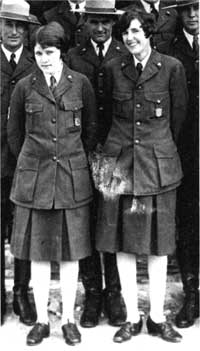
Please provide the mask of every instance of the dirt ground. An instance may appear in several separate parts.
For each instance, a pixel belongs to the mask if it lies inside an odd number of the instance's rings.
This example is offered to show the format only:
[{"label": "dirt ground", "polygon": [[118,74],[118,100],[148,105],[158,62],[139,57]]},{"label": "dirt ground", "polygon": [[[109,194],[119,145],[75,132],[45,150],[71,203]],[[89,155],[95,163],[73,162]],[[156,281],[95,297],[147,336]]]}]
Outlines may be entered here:
[{"label": "dirt ground", "polygon": [[[166,350],[187,351],[198,346],[200,339],[199,320],[196,320],[194,326],[186,329],[177,329],[183,337],[181,343],[177,344],[169,343],[157,337],[154,337],[147,334],[145,322],[149,310],[148,287],[148,280],[143,266],[138,279],[139,303],[139,307],[143,320],[143,328],[141,334],[122,344],[115,344],[112,340],[117,328],[109,326],[107,322],[106,316],[102,314],[99,325],[95,328],[90,329],[80,328],[79,321],[83,309],[84,293],[84,289],[80,280],[78,283],[75,310],[75,317],[77,324],[82,336],[82,343],[74,347],[78,351],[97,351],[105,349],[111,351],[119,350],[123,351],[142,350],[146,349],[155,351]],[[6,280],[7,302],[7,312],[4,325],[0,327],[0,345],[1,351],[30,351],[30,346],[26,346],[26,336],[31,328],[20,323],[18,317],[13,313],[12,306],[13,268],[13,258],[9,253],[9,249],[7,246],[6,263]],[[51,280],[48,309],[51,332],[51,336],[43,341],[41,344],[33,347],[35,351],[63,351],[72,347],[64,343],[61,330],[61,319],[62,307],[59,282],[56,273],[54,279]],[[182,304],[183,298],[182,285],[179,274],[176,269],[170,269],[168,276],[165,306],[165,313],[167,318],[173,322],[176,314]]]}]

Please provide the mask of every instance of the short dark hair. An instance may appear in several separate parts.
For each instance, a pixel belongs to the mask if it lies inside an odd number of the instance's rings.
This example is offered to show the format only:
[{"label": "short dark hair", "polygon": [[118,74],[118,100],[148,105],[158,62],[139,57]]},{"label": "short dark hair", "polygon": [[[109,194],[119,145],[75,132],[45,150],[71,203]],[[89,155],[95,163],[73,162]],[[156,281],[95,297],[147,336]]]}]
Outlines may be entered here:
[{"label": "short dark hair", "polygon": [[131,21],[135,19],[138,19],[144,32],[146,37],[148,38],[150,35],[155,33],[156,31],[156,23],[155,18],[153,14],[147,13],[142,10],[138,8],[136,8],[125,12],[121,17],[118,24],[121,37],[122,37],[122,35],[127,29],[130,25]]},{"label": "short dark hair", "polygon": [[41,45],[42,48],[47,48],[45,47],[53,46],[59,49],[60,49],[62,53],[64,50],[64,45],[66,41],[64,29],[63,28],[58,22],[52,21],[47,24],[42,26],[38,29],[35,32],[32,39],[32,47],[34,47],[37,43]]}]

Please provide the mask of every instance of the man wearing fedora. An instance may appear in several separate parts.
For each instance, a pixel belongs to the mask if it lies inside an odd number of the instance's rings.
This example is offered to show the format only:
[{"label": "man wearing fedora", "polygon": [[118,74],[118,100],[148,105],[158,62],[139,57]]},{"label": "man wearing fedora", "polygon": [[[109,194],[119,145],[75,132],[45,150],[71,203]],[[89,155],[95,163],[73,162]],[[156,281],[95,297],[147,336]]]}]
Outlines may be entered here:
[{"label": "man wearing fedora", "polygon": [[173,2],[173,0],[133,0],[131,6],[130,4],[127,8],[123,8],[123,10],[129,9],[137,7],[148,13],[153,13],[155,17],[156,21],[156,29],[155,33],[151,35],[151,40],[150,40],[152,48],[160,52],[160,53],[169,54],[170,46],[178,30],[178,16],[175,8],[164,8]]},{"label": "man wearing fedora", "polygon": [[[9,116],[9,107],[11,94],[17,82],[32,71],[34,67],[34,62],[31,55],[24,46],[25,39],[29,24],[40,24],[35,16],[30,15],[29,8],[29,4],[23,0],[13,1],[15,0],[2,0],[0,7],[1,53],[1,322],[3,323],[6,308],[5,279],[5,262],[4,241],[6,237],[10,238],[12,223],[12,208],[9,199],[9,194],[16,162],[9,149],[7,138],[7,123]],[[14,285],[13,290],[14,294],[13,301],[13,307],[14,311],[19,317],[21,322],[27,325],[32,325],[36,319],[36,315],[33,302],[32,304],[29,296],[30,266],[30,262],[22,260],[14,259]]]},{"label": "man wearing fedora", "polygon": [[189,95],[189,99],[187,117],[180,136],[179,143],[179,147],[184,175],[182,184],[178,191],[177,204],[177,220],[178,228],[177,257],[180,269],[185,296],[183,305],[176,317],[176,325],[180,328],[187,328],[194,324],[195,319],[199,316],[199,293],[198,289],[199,285],[199,100],[199,26],[199,0],[177,0],[174,6],[177,10],[182,24],[182,29],[179,34],[175,39],[172,46],[171,54],[177,58],[183,63],[186,73]]},{"label": "man wearing fedora", "polygon": [[79,46],[85,42],[87,37],[87,29],[86,29],[83,17],[80,13],[73,11],[76,9],[80,9],[80,10],[84,9],[85,5],[85,0],[68,0],[66,1],[57,1],[53,8],[48,9],[43,12],[42,21],[44,23],[48,23],[52,21],[55,21],[61,24],[64,29],[65,33],[66,43],[66,52],[67,49],[75,46]]},{"label": "man wearing fedora", "polygon": [[[99,129],[98,133],[99,139],[99,143],[103,144],[109,129],[111,121],[110,115],[107,110],[111,98],[105,94],[104,75],[104,66],[114,57],[122,56],[126,51],[125,47],[119,42],[112,37],[112,28],[122,11],[115,9],[115,1],[111,0],[105,0],[101,1],[87,0],[85,8],[82,12],[85,14],[86,25],[89,32],[90,37],[86,44],[69,50],[67,56],[67,63],[69,67],[84,74],[90,79],[96,94],[98,110],[98,119]],[[110,324],[116,326],[122,325],[126,318],[126,310],[121,293],[121,286],[116,261],[116,255],[107,253],[102,258],[105,280],[105,288],[103,291],[103,284],[101,260],[99,253],[95,249],[95,232],[98,196],[97,192],[95,192],[95,198],[92,209],[91,238],[93,249],[93,255],[80,261],[80,272],[85,291],[85,301],[84,310],[81,317],[80,323],[82,327],[94,327],[98,324],[103,305]]]}]

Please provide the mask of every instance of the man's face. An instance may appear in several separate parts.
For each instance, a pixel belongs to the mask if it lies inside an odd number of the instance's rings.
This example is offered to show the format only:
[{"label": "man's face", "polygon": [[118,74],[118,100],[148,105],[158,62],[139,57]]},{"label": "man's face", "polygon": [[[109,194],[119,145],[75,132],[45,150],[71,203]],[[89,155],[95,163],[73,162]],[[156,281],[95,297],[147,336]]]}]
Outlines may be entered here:
[{"label": "man's face", "polygon": [[112,35],[112,27],[114,23],[113,19],[108,16],[97,16],[89,15],[87,21],[87,27],[89,31],[91,39],[95,42],[98,43],[103,43],[107,41]]},{"label": "man's face", "polygon": [[61,50],[53,46],[51,47],[42,48],[40,44],[36,43],[35,47],[34,48],[34,53],[37,65],[41,69],[43,73],[48,74],[54,74],[59,66],[61,58]]},{"label": "man's face", "polygon": [[142,59],[146,56],[150,49],[150,46],[149,39],[145,37],[145,34],[138,19],[133,19],[130,23],[129,27],[127,28],[125,32],[122,33],[122,36],[124,44],[131,54],[135,56],[139,59],[141,60]]},{"label": "man's face", "polygon": [[26,25],[22,22],[14,20],[4,19],[2,19],[1,24],[1,32],[2,42],[3,44],[8,50],[13,52],[20,48],[23,43],[25,37],[26,29]]},{"label": "man's face", "polygon": [[182,8],[180,12],[180,14],[183,26],[188,33],[193,35],[199,33],[199,6],[198,4],[194,4],[194,5],[187,6]]}]

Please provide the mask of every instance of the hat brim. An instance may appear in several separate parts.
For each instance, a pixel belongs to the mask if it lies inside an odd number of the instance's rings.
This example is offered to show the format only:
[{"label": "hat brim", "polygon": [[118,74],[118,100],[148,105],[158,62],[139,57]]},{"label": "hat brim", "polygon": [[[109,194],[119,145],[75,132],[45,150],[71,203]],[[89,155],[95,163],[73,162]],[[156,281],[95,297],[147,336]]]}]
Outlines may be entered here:
[{"label": "hat brim", "polygon": [[37,18],[37,17],[33,15],[25,16],[21,15],[17,15],[7,12],[5,12],[1,11],[0,14],[0,18],[5,19],[14,20],[28,23],[29,24],[36,24],[40,25],[40,23]]},{"label": "hat brim", "polygon": [[117,10],[113,11],[105,10],[105,11],[101,9],[100,10],[96,9],[92,9],[90,10],[86,8],[84,9],[78,9],[72,10],[70,11],[75,13],[91,14],[108,15],[118,15],[118,16],[123,14],[126,11],[121,10]]},{"label": "hat brim", "polygon": [[186,7],[192,5],[197,4],[200,2],[198,1],[193,2],[195,1],[190,1],[192,2],[188,2],[187,4],[181,3],[183,4],[176,4],[164,7],[162,8],[165,9],[175,8]]}]

